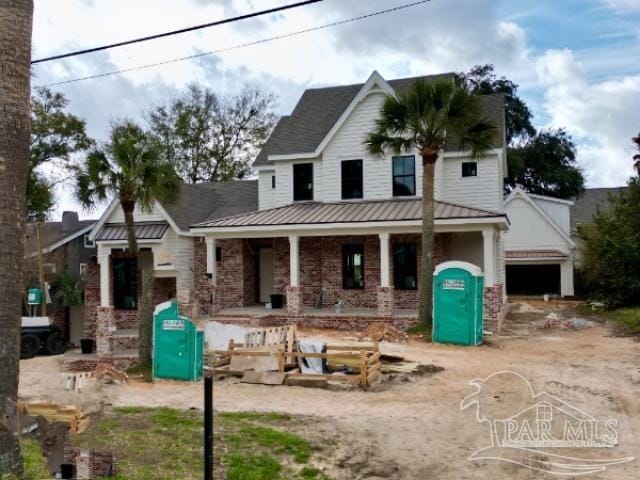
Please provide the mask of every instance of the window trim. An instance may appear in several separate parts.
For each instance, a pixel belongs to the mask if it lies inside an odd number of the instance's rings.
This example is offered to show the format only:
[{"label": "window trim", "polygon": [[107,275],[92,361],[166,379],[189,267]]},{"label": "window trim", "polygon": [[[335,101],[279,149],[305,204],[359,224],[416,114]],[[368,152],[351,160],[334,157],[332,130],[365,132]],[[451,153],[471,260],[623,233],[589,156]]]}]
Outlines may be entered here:
[{"label": "window trim", "polygon": [[[342,288],[345,290],[361,290],[365,289],[365,249],[364,244],[342,244]],[[352,255],[360,253],[362,260],[360,267],[361,273],[361,286],[347,286],[347,275],[349,268],[347,265],[347,255]]]},{"label": "window trim", "polygon": [[[296,163],[292,165],[292,178],[293,200],[294,202],[303,201],[313,201],[314,197],[314,162],[305,162],[303,163]],[[310,166],[311,172],[311,179],[310,198],[296,198],[296,174],[295,174],[297,166]]]},{"label": "window trim", "polygon": [[[465,161],[461,162],[461,177],[464,178],[477,177],[478,175],[478,162],[476,161]],[[465,175],[465,165],[472,165],[470,164],[475,165],[475,174],[473,175]]]},{"label": "window trim", "polygon": [[94,241],[89,240],[89,234],[84,234],[83,237],[84,247],[87,248],[95,248],[95,240],[92,240]]},{"label": "window trim", "polygon": [[[417,263],[418,255],[417,242],[398,242],[393,244],[392,249],[393,273],[393,277],[394,287],[396,290],[411,291],[417,290],[418,286],[418,268]],[[407,287],[400,285],[399,278],[399,273],[398,264],[396,260],[396,253],[398,248],[403,246],[412,246],[415,254],[414,262],[413,267],[414,268],[415,286],[413,287]]]},{"label": "window trim", "polygon": [[[362,159],[349,159],[347,160],[342,160],[340,163],[340,169],[341,177],[340,181],[341,185],[341,200],[349,200],[362,199],[364,195],[364,164]],[[345,196],[345,183],[344,166],[349,162],[358,164],[360,169],[359,184],[359,196]],[[351,181],[355,179],[355,177],[348,177]]]},{"label": "window trim", "polygon": [[[416,197],[416,185],[417,181],[416,178],[417,174],[416,169],[415,155],[397,155],[391,157],[392,183],[392,197]],[[404,159],[409,157],[412,158],[414,163],[413,175],[396,175],[394,170],[394,164],[397,159]],[[396,183],[395,181],[396,177],[400,177],[404,178],[409,177],[413,177],[412,194],[406,194],[396,193],[395,187]]]}]

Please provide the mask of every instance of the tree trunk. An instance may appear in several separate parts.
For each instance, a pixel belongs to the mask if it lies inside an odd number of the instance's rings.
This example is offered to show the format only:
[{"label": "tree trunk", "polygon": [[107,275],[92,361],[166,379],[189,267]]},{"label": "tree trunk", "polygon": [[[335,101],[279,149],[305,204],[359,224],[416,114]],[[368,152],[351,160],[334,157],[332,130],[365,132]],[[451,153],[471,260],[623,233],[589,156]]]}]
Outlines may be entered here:
[{"label": "tree trunk", "polygon": [[141,281],[141,296],[139,309],[138,344],[139,342],[138,355],[138,365],[144,367],[151,367],[152,332],[153,314],[154,309],[152,292],[153,288],[153,276],[151,272],[145,271],[141,271],[142,280]]},{"label": "tree trunk", "polygon": [[433,260],[434,238],[434,179],[435,163],[437,157],[423,155],[423,175],[422,200],[423,204],[422,221],[421,250],[421,259],[419,289],[420,298],[419,311],[419,319],[424,325],[432,325],[433,285],[433,276],[434,264]]},{"label": "tree trunk", "polygon": [[24,225],[26,214],[26,185],[30,138],[30,65],[33,0],[0,0],[0,205],[0,455],[0,477],[6,474],[21,475],[22,468],[17,432],[17,413],[16,408],[19,373],[20,324],[22,291],[21,285],[25,230]]},{"label": "tree trunk", "polygon": [[138,246],[137,239],[135,233],[134,215],[135,205],[135,201],[120,198],[121,207],[123,210],[129,250],[133,255],[138,255]]}]

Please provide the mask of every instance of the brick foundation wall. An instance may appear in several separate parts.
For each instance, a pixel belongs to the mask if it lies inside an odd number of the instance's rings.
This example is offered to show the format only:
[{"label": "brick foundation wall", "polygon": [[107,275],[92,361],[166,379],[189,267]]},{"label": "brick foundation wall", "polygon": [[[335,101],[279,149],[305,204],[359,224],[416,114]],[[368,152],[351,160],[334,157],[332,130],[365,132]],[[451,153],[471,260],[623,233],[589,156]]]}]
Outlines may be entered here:
[{"label": "brick foundation wall", "polygon": [[75,473],[74,478],[86,480],[102,477],[114,476],[117,472],[117,463],[116,458],[112,453],[108,453],[96,451],[86,451],[74,446],[70,444],[65,444],[64,453],[65,463],[67,463],[75,465]]}]

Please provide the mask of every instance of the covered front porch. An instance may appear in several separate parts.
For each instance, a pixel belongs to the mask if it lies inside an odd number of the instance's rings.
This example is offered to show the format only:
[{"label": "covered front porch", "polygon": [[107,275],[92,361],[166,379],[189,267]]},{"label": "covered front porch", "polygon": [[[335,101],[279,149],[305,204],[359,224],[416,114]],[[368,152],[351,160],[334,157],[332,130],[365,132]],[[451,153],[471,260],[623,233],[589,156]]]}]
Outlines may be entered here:
[{"label": "covered front porch", "polygon": [[[395,317],[417,322],[420,283],[418,274],[421,256],[420,220],[401,221],[309,223],[296,225],[268,224],[237,225],[241,219],[264,213],[258,212],[219,221],[201,230],[197,227],[192,230],[204,234],[206,246],[206,270],[211,290],[212,312],[219,318],[236,318],[243,315],[253,318],[280,317],[307,324],[317,323],[338,328],[337,322],[346,317],[357,317],[368,323],[373,319],[389,321]],[[448,209],[455,218],[437,218],[434,251],[434,265],[449,260],[460,260],[475,264],[484,271],[486,289],[486,319],[498,318],[500,308],[493,305],[504,301],[504,263],[500,238],[507,222],[503,215],[479,216],[478,211],[456,206]],[[283,296],[286,300],[281,310],[276,307],[271,295]],[[462,214],[476,212],[476,217],[460,218]],[[319,317],[327,318],[327,322],[310,320]]]}]

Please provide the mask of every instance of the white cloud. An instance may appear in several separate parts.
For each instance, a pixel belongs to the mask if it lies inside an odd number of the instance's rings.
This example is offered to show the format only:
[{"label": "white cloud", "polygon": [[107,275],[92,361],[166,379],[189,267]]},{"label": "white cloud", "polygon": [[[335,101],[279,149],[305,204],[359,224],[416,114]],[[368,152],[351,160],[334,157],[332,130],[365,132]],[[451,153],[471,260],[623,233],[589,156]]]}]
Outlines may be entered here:
[{"label": "white cloud", "polygon": [[632,154],[630,140],[640,129],[640,75],[625,76],[619,79],[596,82],[590,82],[584,69],[569,50],[551,50],[546,52],[537,60],[536,69],[540,82],[546,86],[544,108],[551,119],[548,127],[565,127],[579,142],[578,157],[586,172],[590,186],[615,186],[624,184],[633,173],[631,158]]},{"label": "white cloud", "polygon": [[606,0],[607,4],[608,4],[612,7],[617,10],[624,11],[640,11],[640,0]]}]

